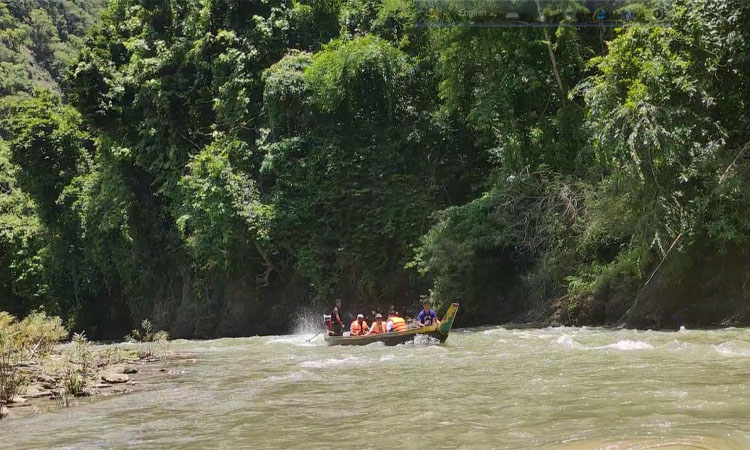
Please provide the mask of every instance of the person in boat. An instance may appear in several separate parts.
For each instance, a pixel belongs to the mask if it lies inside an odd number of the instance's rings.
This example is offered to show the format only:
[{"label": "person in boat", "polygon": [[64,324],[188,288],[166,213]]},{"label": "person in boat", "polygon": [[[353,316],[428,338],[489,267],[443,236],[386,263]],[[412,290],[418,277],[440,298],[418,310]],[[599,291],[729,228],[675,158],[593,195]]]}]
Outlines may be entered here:
[{"label": "person in boat", "polygon": [[417,321],[420,327],[429,326],[436,324],[441,324],[435,312],[431,307],[430,301],[425,301],[423,304],[423,310],[419,313],[417,317]]},{"label": "person in boat", "polygon": [[390,331],[397,332],[406,331],[407,328],[405,320],[401,317],[398,312],[394,311],[391,315],[390,313],[386,324],[386,328],[387,332],[392,332]]},{"label": "person in boat", "polygon": [[382,314],[378,313],[375,316],[375,320],[372,324],[367,334],[367,335],[378,334],[383,334],[387,332],[386,324],[383,320]]},{"label": "person in boat", "polygon": [[353,321],[350,326],[350,336],[361,336],[366,334],[369,330],[368,324],[364,319],[363,314],[358,314],[356,320]]},{"label": "person in boat", "polygon": [[331,314],[333,323],[332,334],[335,335],[341,336],[345,330],[345,326],[341,318],[341,306],[342,302],[340,298],[335,300],[335,306]]}]

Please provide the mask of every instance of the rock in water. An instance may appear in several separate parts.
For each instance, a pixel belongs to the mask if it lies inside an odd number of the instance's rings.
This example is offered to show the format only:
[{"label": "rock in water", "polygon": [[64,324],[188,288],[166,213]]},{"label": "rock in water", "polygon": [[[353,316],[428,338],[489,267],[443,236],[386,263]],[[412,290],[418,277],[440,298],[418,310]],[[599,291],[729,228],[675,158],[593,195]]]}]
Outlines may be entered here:
[{"label": "rock in water", "polygon": [[137,368],[136,368],[132,366],[126,366],[119,365],[111,367],[108,371],[108,373],[127,374],[133,374],[138,372]]},{"label": "rock in water", "polygon": [[125,374],[115,373],[106,373],[101,376],[101,379],[105,382],[113,384],[120,383],[124,383],[130,380],[129,376]]},{"label": "rock in water", "polygon": [[52,392],[37,384],[35,384],[28,387],[24,395],[28,398],[35,398],[50,397],[52,394]]},{"label": "rock in water", "polygon": [[36,377],[36,381],[43,383],[52,384],[54,384],[56,380],[50,376],[45,374],[37,374]]}]

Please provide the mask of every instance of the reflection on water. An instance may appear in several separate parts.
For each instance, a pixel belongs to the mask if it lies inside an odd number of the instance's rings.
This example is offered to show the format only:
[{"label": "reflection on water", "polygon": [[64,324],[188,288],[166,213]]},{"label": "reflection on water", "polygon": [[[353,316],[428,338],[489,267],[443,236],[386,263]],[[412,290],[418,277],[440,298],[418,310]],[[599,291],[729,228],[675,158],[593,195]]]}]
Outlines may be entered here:
[{"label": "reflection on water", "polygon": [[142,389],[130,395],[97,400],[52,413],[0,421],[0,447],[17,449],[47,447],[79,448],[124,447],[173,448],[393,448],[388,436],[397,436],[401,448],[417,448],[702,449],[750,448],[750,330],[737,329],[667,332],[592,329],[588,328],[506,329],[498,327],[454,331],[444,346],[427,341],[393,347],[375,344],[364,347],[328,347],[313,334],[173,343],[172,348],[198,362],[176,366],[170,373],[144,381]]}]

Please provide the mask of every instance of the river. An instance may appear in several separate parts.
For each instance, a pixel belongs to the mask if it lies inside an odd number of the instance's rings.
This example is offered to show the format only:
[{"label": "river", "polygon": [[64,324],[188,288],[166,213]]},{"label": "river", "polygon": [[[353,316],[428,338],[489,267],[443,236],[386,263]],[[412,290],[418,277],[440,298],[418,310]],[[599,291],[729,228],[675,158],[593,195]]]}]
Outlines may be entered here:
[{"label": "river", "polygon": [[375,344],[364,347],[327,347],[320,336],[307,343],[312,334],[283,336],[172,342],[172,350],[195,361],[177,360],[165,375],[148,378],[135,393],[83,401],[80,405],[16,419],[0,421],[0,448],[27,449],[46,447],[73,448],[305,448],[428,448],[432,449],[547,448],[575,449],[580,448],[750,448],[750,330],[734,329],[663,332],[583,328],[510,329],[497,327],[454,330],[444,346],[426,342],[389,347]]}]

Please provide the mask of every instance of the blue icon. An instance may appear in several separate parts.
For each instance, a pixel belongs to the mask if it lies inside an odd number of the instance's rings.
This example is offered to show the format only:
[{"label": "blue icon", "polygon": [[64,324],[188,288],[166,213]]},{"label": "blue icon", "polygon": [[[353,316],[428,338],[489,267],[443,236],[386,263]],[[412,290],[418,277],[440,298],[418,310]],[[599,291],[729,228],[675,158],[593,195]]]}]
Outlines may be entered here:
[{"label": "blue icon", "polygon": [[630,10],[623,10],[621,13],[622,18],[626,21],[630,21],[634,19],[635,15],[635,12]]},{"label": "blue icon", "polygon": [[593,20],[598,21],[604,21],[607,17],[607,9],[604,7],[599,7],[594,13],[592,17]]}]

